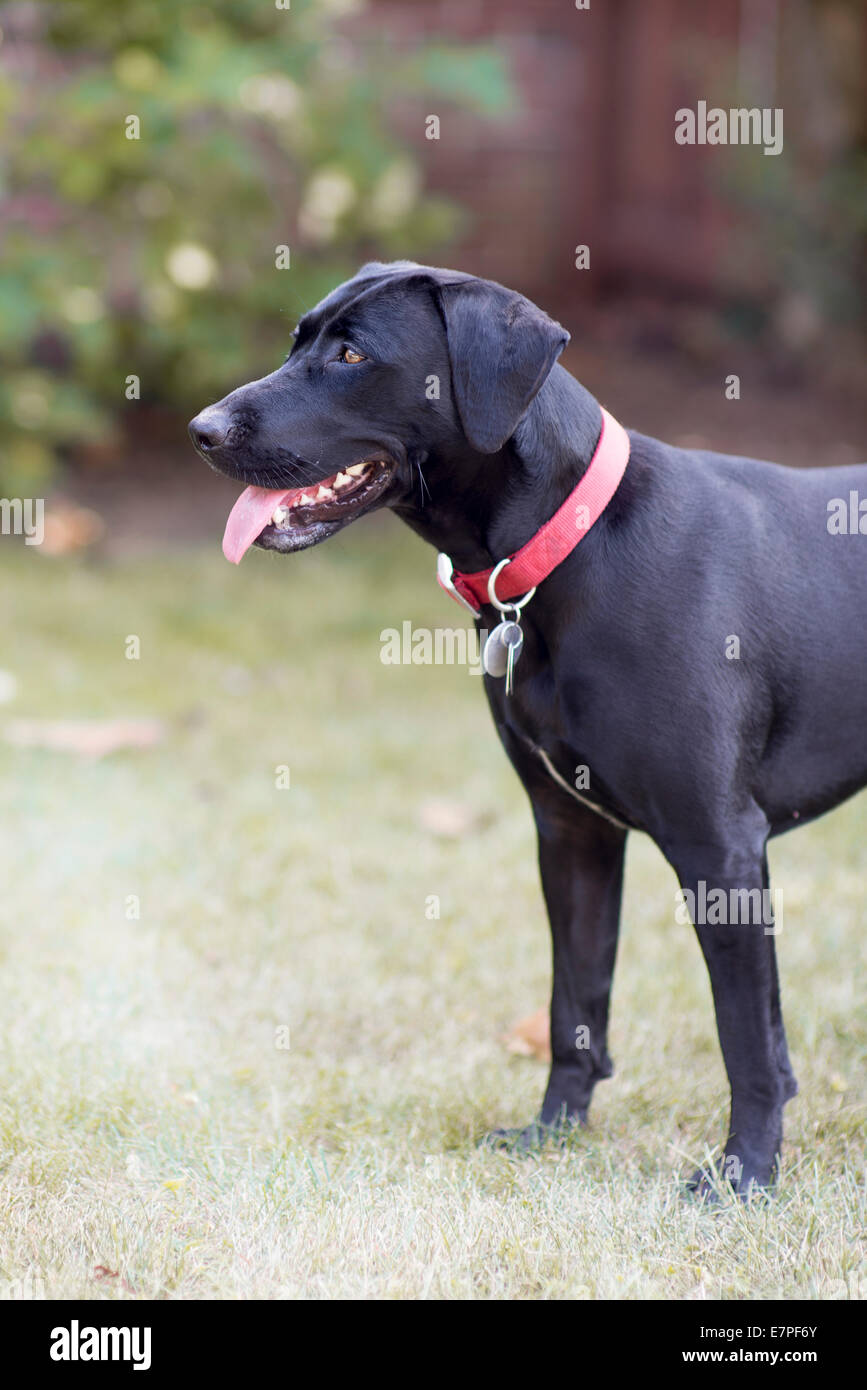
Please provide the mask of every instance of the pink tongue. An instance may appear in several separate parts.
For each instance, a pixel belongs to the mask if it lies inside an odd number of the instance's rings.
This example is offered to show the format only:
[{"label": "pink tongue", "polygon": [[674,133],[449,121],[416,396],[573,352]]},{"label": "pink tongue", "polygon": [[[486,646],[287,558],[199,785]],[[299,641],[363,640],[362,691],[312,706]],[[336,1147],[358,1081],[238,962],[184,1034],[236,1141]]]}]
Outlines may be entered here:
[{"label": "pink tongue", "polygon": [[271,490],[250,486],[241,494],[228,517],[222,545],[224,555],[231,562],[237,565],[270,520],[274,511],[293,490]]}]

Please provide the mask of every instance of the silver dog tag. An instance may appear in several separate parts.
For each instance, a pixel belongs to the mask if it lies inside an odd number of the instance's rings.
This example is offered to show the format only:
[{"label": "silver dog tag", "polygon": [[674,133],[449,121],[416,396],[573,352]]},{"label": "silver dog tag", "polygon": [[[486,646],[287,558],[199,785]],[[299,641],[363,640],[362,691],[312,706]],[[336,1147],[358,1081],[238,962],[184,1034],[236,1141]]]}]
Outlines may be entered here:
[{"label": "silver dog tag", "polygon": [[511,693],[511,672],[519,656],[523,643],[523,632],[519,624],[513,620],[507,620],[500,623],[488,636],[483,651],[483,665],[486,673],[491,676],[500,678],[508,674],[510,678],[507,682],[507,693]]}]

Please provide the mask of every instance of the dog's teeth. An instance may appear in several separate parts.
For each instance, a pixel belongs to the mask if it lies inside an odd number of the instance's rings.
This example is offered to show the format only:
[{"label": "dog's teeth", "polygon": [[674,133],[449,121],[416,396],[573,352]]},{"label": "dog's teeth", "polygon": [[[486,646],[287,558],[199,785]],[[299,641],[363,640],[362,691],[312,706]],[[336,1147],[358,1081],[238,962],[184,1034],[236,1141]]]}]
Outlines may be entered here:
[{"label": "dog's teeth", "polygon": [[273,524],[278,526],[285,520],[289,513],[289,509],[285,505],[280,505],[275,510],[271,519]]},{"label": "dog's teeth", "polygon": [[311,505],[314,500],[305,493],[302,493],[295,504],[296,506]]},{"label": "dog's teeth", "polygon": [[332,489],[320,486],[316,495],[316,501],[332,500],[334,496]]},{"label": "dog's teeth", "polygon": [[347,473],[339,472],[335,477],[334,486],[335,489],[340,489],[352,483],[352,478]]},{"label": "dog's teeth", "polygon": [[359,476],[364,473],[368,465],[360,463],[348,467],[346,471],[349,475],[355,476]]}]

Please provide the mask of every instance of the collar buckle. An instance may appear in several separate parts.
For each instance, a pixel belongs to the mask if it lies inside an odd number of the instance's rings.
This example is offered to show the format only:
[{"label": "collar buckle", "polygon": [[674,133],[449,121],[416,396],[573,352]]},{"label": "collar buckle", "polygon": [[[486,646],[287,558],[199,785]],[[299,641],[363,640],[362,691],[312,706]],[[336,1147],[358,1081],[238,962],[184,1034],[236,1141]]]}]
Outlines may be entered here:
[{"label": "collar buckle", "polygon": [[452,578],[453,572],[453,565],[449,556],[443,552],[439,552],[437,558],[437,579],[440,586],[463,606],[475,619],[479,619],[481,615],[481,609],[474,606],[455,586]]}]

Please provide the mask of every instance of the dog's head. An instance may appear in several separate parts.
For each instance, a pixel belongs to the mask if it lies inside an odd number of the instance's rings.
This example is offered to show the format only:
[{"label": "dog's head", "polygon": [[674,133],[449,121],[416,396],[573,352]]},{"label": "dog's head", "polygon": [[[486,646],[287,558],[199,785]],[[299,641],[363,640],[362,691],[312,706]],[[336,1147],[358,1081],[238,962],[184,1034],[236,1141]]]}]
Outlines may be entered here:
[{"label": "dog's head", "polygon": [[508,442],[570,336],[526,298],[495,283],[456,272],[399,262],[368,264],[300,320],[290,354],[278,371],[240,388],[200,413],[189,425],[195,447],[213,468],[249,485],[230,515],[223,550],[236,563],[251,545],[288,552],[316,544],[374,507],[407,505],[420,486],[416,467],[424,464],[425,483],[435,489],[443,474],[498,453]]}]

